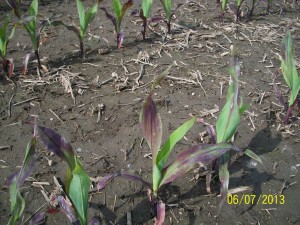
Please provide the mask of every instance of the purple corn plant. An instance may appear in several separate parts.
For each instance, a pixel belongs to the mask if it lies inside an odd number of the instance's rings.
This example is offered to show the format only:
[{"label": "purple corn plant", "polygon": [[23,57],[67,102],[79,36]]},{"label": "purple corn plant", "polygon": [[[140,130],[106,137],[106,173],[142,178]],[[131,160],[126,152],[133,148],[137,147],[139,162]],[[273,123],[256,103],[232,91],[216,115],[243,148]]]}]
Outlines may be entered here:
[{"label": "purple corn plant", "polygon": [[32,0],[32,1],[28,10],[28,12],[29,16],[23,18],[21,12],[20,6],[20,2],[16,0],[6,0],[7,4],[10,6],[13,11],[15,15],[19,20],[16,24],[16,25],[20,25],[26,30],[29,35],[31,39],[32,45],[33,43],[34,52],[38,61],[38,64],[39,68],[42,68],[42,64],[40,58],[39,50],[41,42],[41,36],[43,32],[47,25],[49,25],[49,20],[43,20],[39,28],[37,25],[38,7],[38,0]]},{"label": "purple corn plant", "polygon": [[[217,120],[216,125],[216,130],[211,124],[205,123],[203,119],[198,119],[198,121],[206,125],[209,135],[210,133],[212,143],[229,143],[234,136],[237,130],[240,121],[240,117],[243,113],[248,107],[248,105],[244,104],[242,98],[239,93],[239,86],[238,79],[241,73],[241,69],[238,55],[236,50],[234,46],[231,46],[231,52],[232,56],[229,63],[229,72],[231,76],[232,83],[229,87],[227,93],[227,99],[225,104]],[[228,152],[223,152],[217,159],[218,164],[219,168],[219,178],[221,185],[221,201],[219,206],[219,210],[220,209],[226,198],[228,192],[229,180],[229,176],[228,165],[230,158]],[[243,153],[248,156],[261,163],[262,163],[261,159],[253,152],[248,149]],[[211,172],[207,177],[207,190],[211,190],[210,189]],[[210,168],[214,170],[215,164],[215,160]]]},{"label": "purple corn plant", "polygon": [[117,46],[119,49],[123,46],[122,45],[124,38],[124,33],[125,32],[121,31],[121,23],[126,11],[134,4],[134,0],[128,0],[126,3],[122,4],[123,3],[119,0],[112,0],[112,5],[115,16],[111,15],[107,10],[105,7],[101,7],[100,9],[104,11],[107,18],[113,23],[117,37]]},{"label": "purple corn plant", "polygon": [[35,166],[36,160],[36,144],[37,140],[36,133],[34,133],[34,135],[30,142],[29,142],[27,146],[24,160],[20,170],[16,173],[9,177],[6,184],[9,188],[10,197],[11,209],[11,217],[7,225],[15,225],[23,214],[25,207],[25,200],[22,196],[20,190],[21,187],[25,181],[30,175],[33,171]]},{"label": "purple corn plant", "polygon": [[196,163],[211,163],[211,161],[219,157],[230,150],[241,151],[237,147],[229,143],[207,144],[199,144],[191,147],[178,154],[175,160],[168,165],[165,164],[176,143],[181,140],[184,136],[193,126],[197,119],[197,117],[193,117],[179,127],[173,132],[161,147],[162,137],[162,126],[161,119],[152,96],[153,96],[153,90],[162,79],[168,74],[170,67],[159,76],[152,86],[152,89],[145,102],[140,117],[140,121],[143,133],[144,136],[152,153],[152,184],[143,180],[140,176],[134,174],[133,171],[120,171],[114,174],[105,176],[100,179],[97,186],[98,189],[103,189],[107,183],[116,177],[122,177],[137,181],[143,182],[146,186],[151,188],[148,194],[150,201],[156,209],[157,214],[155,220],[155,225],[159,225],[163,224],[165,213],[165,205],[158,197],[158,190],[164,185],[172,182],[193,168]]}]

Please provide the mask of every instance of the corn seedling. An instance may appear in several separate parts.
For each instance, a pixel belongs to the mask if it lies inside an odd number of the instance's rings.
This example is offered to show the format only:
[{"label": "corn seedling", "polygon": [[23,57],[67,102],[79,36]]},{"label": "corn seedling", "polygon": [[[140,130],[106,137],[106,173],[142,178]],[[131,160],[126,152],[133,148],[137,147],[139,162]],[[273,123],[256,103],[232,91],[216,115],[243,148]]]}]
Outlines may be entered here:
[{"label": "corn seedling", "polygon": [[166,163],[176,143],[182,139],[185,135],[193,126],[197,119],[197,117],[193,117],[179,127],[173,132],[161,147],[162,137],[162,123],[154,101],[152,97],[154,88],[164,76],[166,76],[170,68],[168,68],[154,83],[150,92],[144,104],[140,117],[140,121],[143,133],[146,140],[152,153],[152,184],[142,179],[142,178],[132,171],[126,171],[122,170],[114,174],[102,177],[97,185],[97,189],[102,189],[111,180],[119,176],[136,181],[140,181],[149,188],[150,188],[148,192],[149,200],[156,209],[155,225],[163,224],[165,215],[165,205],[162,201],[158,199],[158,192],[162,186],[172,182],[190,170],[198,163],[209,163],[213,160],[219,157],[230,150],[241,151],[237,147],[230,143],[206,144],[201,144],[193,146],[185,150],[178,154],[175,160],[168,165]]},{"label": "corn seedling", "polygon": [[281,64],[281,71],[283,75],[283,77],[290,90],[290,95],[288,103],[288,105],[286,104],[280,91],[276,84],[275,79],[274,80],[274,84],[275,92],[280,102],[285,108],[287,111],[284,121],[285,124],[287,124],[290,117],[294,108],[298,103],[299,105],[299,100],[298,96],[300,89],[300,77],[299,77],[295,63],[294,55],[293,50],[293,43],[290,31],[289,31],[285,37],[283,38],[282,47],[282,56],[280,56]]},{"label": "corn seedling", "polygon": [[[53,130],[45,127],[37,126],[38,131],[40,138],[48,150],[52,152],[58,156],[63,160],[67,162],[69,168],[67,172],[65,186],[66,193],[68,197],[71,201],[75,209],[75,218],[79,220],[78,224],[85,225],[87,224],[88,197],[88,193],[90,188],[90,181],[89,177],[85,171],[78,158],[75,154],[71,146],[64,137],[59,134]],[[72,223],[77,221],[73,220]],[[63,203],[60,204],[63,205]]]},{"label": "corn seedling", "polygon": [[20,170],[16,173],[9,177],[7,181],[7,185],[9,186],[10,199],[11,207],[11,216],[7,225],[15,225],[23,214],[25,207],[25,200],[21,194],[20,189],[23,184],[33,171],[35,166],[36,158],[36,150],[35,152],[37,139],[36,134],[34,134],[34,136],[31,140],[27,145],[26,151],[23,163]]},{"label": "corn seedling", "polygon": [[[47,150],[55,154],[68,164],[68,169],[66,177],[65,190],[66,195],[73,205],[74,209],[68,204],[63,196],[54,196],[64,212],[70,220],[72,224],[83,225],[87,225],[88,195],[90,188],[90,181],[89,177],[85,171],[78,158],[75,154],[71,146],[64,137],[53,130],[49,128],[38,126],[35,121],[34,126],[34,136],[30,143],[28,144],[24,161],[20,171],[9,178],[8,182],[10,193],[11,209],[12,215],[8,225],[12,225],[16,224],[23,212],[25,207],[25,201],[21,195],[19,189],[26,179],[32,172],[35,166],[36,157],[35,154],[35,149],[37,138],[37,133],[44,144]],[[100,224],[94,217],[89,224]],[[37,215],[33,220],[39,220],[41,215]]]},{"label": "corn seedling", "polygon": [[124,33],[125,32],[121,31],[121,23],[125,13],[133,4],[134,3],[133,0],[128,0],[126,3],[122,4],[123,3],[119,0],[112,0],[112,6],[115,16],[114,16],[109,13],[108,12],[106,8],[102,7],[100,9],[104,11],[107,18],[113,23],[117,37],[117,47],[121,49],[122,45],[124,38]]},{"label": "corn seedling", "polygon": [[163,6],[165,12],[165,16],[167,25],[168,33],[171,34],[171,21],[173,16],[178,8],[184,4],[182,3],[178,4],[175,10],[172,13],[171,7],[172,9],[172,0],[160,0],[160,1]]},{"label": "corn seedling", "polygon": [[29,16],[25,18],[22,18],[19,1],[15,0],[7,0],[8,5],[11,7],[15,15],[18,17],[19,21],[16,25],[21,25],[27,32],[29,35],[31,39],[36,57],[38,61],[39,69],[40,67],[41,69],[42,65],[40,58],[39,49],[41,43],[40,39],[42,33],[46,27],[49,23],[48,19],[43,21],[38,29],[37,25],[38,5],[38,0],[32,0],[31,4],[28,11]]},{"label": "corn seedling", "polygon": [[85,38],[88,26],[93,20],[94,19],[97,12],[98,7],[99,3],[103,0],[98,0],[98,2],[86,11],[83,4],[81,0],[76,0],[77,5],[77,9],[79,17],[79,26],[74,25],[68,25],[66,24],[62,21],[54,21],[51,23],[53,26],[62,25],[66,27],[69,30],[73,31],[77,36],[79,40],[80,44],[80,52],[81,56],[84,56],[84,38]]},{"label": "corn seedling", "polygon": [[11,38],[13,38],[15,30],[15,26],[12,28],[9,35],[7,35],[7,31],[10,18],[10,16],[7,16],[3,24],[0,29],[0,55],[2,59],[2,64],[4,72],[9,74],[10,77],[13,73],[14,64],[12,59],[7,59],[7,47],[9,42]]},{"label": "corn seedling", "polygon": [[[206,123],[201,119],[200,122],[204,123],[207,127],[213,143],[229,143],[235,135],[238,126],[240,122],[240,118],[243,113],[248,107],[248,105],[243,104],[243,100],[239,93],[239,84],[238,79],[241,73],[241,69],[238,56],[235,48],[231,45],[231,52],[232,56],[229,65],[229,71],[231,78],[232,82],[228,89],[227,94],[226,102],[217,120],[216,125],[216,131],[213,126]],[[221,183],[221,197],[220,208],[226,198],[228,192],[229,178],[228,164],[230,159],[228,152],[226,152],[217,159],[219,166],[219,179]],[[251,150],[247,149],[244,153],[258,162],[262,163],[259,157],[254,153]]]},{"label": "corn seedling", "polygon": [[135,14],[139,14],[138,16],[142,19],[143,25],[142,23],[143,29],[141,32],[143,36],[143,40],[147,39],[146,38],[146,31],[147,27],[151,22],[155,22],[162,21],[163,19],[163,17],[159,16],[150,17],[150,13],[152,6],[153,1],[151,0],[142,0],[141,3],[140,9],[139,10],[135,10],[130,14],[133,16],[137,15]]},{"label": "corn seedling", "polygon": [[228,0],[223,0],[221,4],[223,14],[223,16],[226,9],[227,7],[228,9],[230,14],[233,18],[234,22],[236,22],[241,19],[241,10],[242,2],[243,4],[244,0],[236,0],[236,2],[235,9],[233,10],[229,7]]}]

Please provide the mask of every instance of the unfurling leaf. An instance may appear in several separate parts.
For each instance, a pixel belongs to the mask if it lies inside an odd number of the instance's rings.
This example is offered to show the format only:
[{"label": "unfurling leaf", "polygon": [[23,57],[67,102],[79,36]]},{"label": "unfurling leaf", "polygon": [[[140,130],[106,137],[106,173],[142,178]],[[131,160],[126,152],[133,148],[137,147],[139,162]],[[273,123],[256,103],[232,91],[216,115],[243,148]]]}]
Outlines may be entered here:
[{"label": "unfurling leaf", "polygon": [[141,117],[141,125],[143,134],[149,146],[152,153],[152,157],[153,179],[153,189],[154,193],[157,190],[161,174],[160,175],[160,171],[157,167],[156,162],[156,158],[161,145],[162,137],[162,125],[160,116],[156,108],[156,106],[152,98],[152,93],[150,93],[147,98],[142,110]]}]

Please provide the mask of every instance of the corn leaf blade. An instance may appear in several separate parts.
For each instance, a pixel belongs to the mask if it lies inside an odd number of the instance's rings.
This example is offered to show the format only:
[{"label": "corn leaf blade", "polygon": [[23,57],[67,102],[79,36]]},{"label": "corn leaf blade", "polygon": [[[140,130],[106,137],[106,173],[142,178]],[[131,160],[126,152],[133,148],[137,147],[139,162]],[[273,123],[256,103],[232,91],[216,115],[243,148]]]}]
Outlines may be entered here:
[{"label": "corn leaf blade", "polygon": [[62,159],[62,160],[66,161],[71,169],[72,170],[75,168],[76,164],[75,155],[71,145],[70,145],[66,139],[55,131],[49,128],[45,127],[38,126],[38,129],[39,135],[46,148],[51,152],[52,152]]},{"label": "corn leaf blade", "polygon": [[[80,31],[84,32],[83,31],[85,30],[85,10],[83,4],[81,0],[76,0],[78,13],[80,25]],[[83,36],[83,35],[81,32],[81,36]]]},{"label": "corn leaf blade", "polygon": [[143,10],[143,15],[145,18],[149,18],[150,14],[150,12],[152,5],[153,1],[151,0],[142,0],[141,4],[142,12]]},{"label": "corn leaf blade", "polygon": [[89,177],[83,168],[79,161],[76,161],[76,165],[74,170],[72,172],[72,178],[69,189],[69,193],[68,193],[74,205],[78,216],[82,225],[86,225],[87,223],[87,219],[88,199],[88,195],[90,187],[90,181]]},{"label": "corn leaf blade", "polygon": [[221,156],[225,153],[230,150],[241,151],[237,147],[232,144],[228,143],[221,143],[219,144],[202,144],[194,146],[182,152],[177,156],[176,160],[164,169],[162,173],[162,178],[159,186],[169,183],[173,181],[191,169],[197,163],[208,163],[217,158]]},{"label": "corn leaf blade", "polygon": [[193,126],[196,121],[197,117],[193,117],[193,118],[187,121],[175,130],[169,137],[162,147],[158,154],[156,159],[156,163],[158,166],[160,170],[162,170],[164,166],[164,165],[168,158],[172,150],[177,142],[181,140],[184,136]]}]

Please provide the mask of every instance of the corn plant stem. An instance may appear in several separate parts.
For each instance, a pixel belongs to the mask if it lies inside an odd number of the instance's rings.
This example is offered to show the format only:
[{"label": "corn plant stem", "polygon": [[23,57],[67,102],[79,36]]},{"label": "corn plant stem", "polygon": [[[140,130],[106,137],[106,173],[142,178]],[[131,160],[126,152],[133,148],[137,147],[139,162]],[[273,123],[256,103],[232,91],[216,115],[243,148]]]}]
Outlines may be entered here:
[{"label": "corn plant stem", "polygon": [[80,42],[80,56],[83,57],[84,57],[84,45],[82,39]]},{"label": "corn plant stem", "polygon": [[144,18],[143,20],[143,30],[142,34],[143,36],[143,40],[147,39],[146,38],[146,34],[147,22]]},{"label": "corn plant stem", "polygon": [[38,61],[38,65],[40,69],[42,65],[41,62],[39,53],[39,49],[36,49],[35,52],[36,57]]},{"label": "corn plant stem", "polygon": [[292,114],[292,112],[294,108],[298,103],[299,105],[299,99],[296,99],[294,103],[288,108],[287,113],[284,120],[284,124],[288,124],[288,121]]},{"label": "corn plant stem", "polygon": [[167,21],[167,24],[168,34],[171,34],[171,21]]},{"label": "corn plant stem", "polygon": [[2,60],[2,64],[4,72],[7,73],[8,73],[8,60],[4,58]]}]

